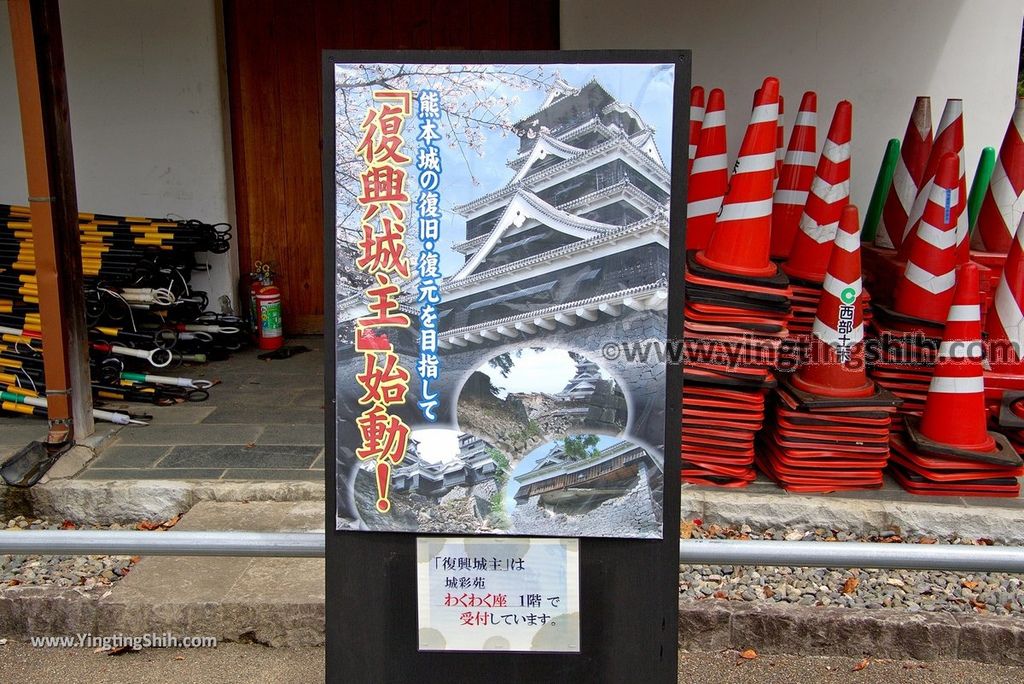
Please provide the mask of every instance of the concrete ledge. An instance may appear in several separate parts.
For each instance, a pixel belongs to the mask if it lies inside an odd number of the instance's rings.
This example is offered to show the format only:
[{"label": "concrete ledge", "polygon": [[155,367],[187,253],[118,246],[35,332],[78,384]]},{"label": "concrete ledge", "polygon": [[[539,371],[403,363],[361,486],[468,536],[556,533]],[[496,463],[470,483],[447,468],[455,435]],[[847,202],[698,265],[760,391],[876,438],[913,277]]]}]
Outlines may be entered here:
[{"label": "concrete ledge", "polygon": [[[1024,666],[1024,621],[1005,618],[880,610],[756,605],[710,600],[680,604],[679,645],[683,650],[706,651],[753,648],[764,654],[830,655],[930,661],[960,659],[1005,666]],[[239,601],[147,603],[104,595],[108,590],[85,591],[44,587],[15,587],[0,594],[0,636],[22,638],[37,635],[72,635],[82,632],[98,634],[142,634],[151,632],[213,636],[225,641],[253,641],[271,646],[316,646],[324,644],[324,605],[322,600]]]},{"label": "concrete ledge", "polygon": [[988,538],[999,544],[1024,545],[1024,507],[1004,507],[980,505],[963,506],[955,497],[948,503],[935,503],[931,501],[888,501],[880,499],[844,498],[840,496],[800,496],[783,492],[771,493],[738,492],[684,487],[682,494],[681,515],[683,520],[698,518],[710,523],[781,529],[794,527],[838,529],[857,534],[866,534],[882,530],[899,529],[903,535],[915,535],[971,539]]},{"label": "concrete ledge", "polygon": [[1018,619],[937,613],[913,613],[887,609],[879,610],[742,604],[710,599],[705,601],[680,603],[679,646],[687,650],[755,649],[761,653],[846,656],[851,657],[869,656],[888,659],[945,660],[963,659],[998,665],[1024,666],[1024,622]]},{"label": "concrete ledge", "polygon": [[143,519],[164,520],[186,512],[199,502],[277,502],[324,501],[324,483],[293,481],[150,480],[58,480],[35,486],[29,492],[30,504],[37,515],[56,518],[64,518],[92,524],[133,523]]}]

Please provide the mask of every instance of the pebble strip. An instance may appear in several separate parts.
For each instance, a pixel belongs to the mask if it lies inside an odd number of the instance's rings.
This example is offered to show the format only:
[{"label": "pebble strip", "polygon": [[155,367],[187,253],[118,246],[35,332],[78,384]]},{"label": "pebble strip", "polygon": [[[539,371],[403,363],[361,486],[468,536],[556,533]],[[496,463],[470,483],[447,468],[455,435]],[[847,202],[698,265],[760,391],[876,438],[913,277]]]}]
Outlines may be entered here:
[{"label": "pebble strip", "polygon": [[[945,612],[1024,617],[1024,576],[1004,573],[958,573],[954,572],[880,569],[842,569],[753,566],[700,566],[680,565],[680,597],[685,600],[721,600],[807,606],[831,606],[874,609],[891,608],[914,612]],[[749,526],[729,527],[690,520],[682,522],[681,531],[684,538],[704,538],[835,542],[938,543],[969,545],[992,545],[988,539],[968,540],[957,538],[901,537],[899,530],[888,530],[865,536],[827,529],[776,529],[752,530]]]},{"label": "pebble strip", "polygon": [[[110,584],[127,574],[138,558],[126,556],[69,556],[9,555],[0,555],[0,594],[11,587],[28,585],[70,587],[82,586],[93,588]],[[65,522],[19,516],[6,520],[0,518],[0,533],[16,533],[20,530],[49,530],[68,529]],[[74,526],[75,529],[134,529],[134,527],[115,524],[107,526],[91,525]]]}]

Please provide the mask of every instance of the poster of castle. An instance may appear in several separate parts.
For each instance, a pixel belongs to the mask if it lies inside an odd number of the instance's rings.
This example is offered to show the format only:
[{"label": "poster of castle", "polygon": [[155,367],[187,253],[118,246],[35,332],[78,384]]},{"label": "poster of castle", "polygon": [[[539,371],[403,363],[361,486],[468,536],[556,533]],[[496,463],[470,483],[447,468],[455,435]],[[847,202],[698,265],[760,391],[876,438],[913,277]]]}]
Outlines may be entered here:
[{"label": "poster of castle", "polygon": [[677,86],[672,63],[496,64],[334,63],[334,147],[335,283],[336,529],[429,533],[661,539],[664,486],[666,374],[663,358],[624,353],[631,343],[667,338],[672,135]]}]

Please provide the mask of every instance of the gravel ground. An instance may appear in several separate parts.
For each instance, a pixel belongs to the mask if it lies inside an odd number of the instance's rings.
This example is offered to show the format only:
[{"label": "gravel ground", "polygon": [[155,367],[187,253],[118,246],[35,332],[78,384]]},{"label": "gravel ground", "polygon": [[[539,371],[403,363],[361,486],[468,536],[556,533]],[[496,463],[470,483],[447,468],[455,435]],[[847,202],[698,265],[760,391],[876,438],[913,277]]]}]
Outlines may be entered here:
[{"label": "gravel ground", "polygon": [[[698,566],[680,565],[680,597],[692,600],[724,600],[810,606],[819,605],[871,609],[892,608],[915,612],[951,612],[1024,617],[1024,576],[1001,573],[957,573],[953,572],[870,569],[833,570],[824,568],[800,568],[757,566]],[[681,532],[684,538],[773,539],[831,542],[938,543],[986,545],[992,543],[985,539],[968,540],[957,538],[902,537],[899,530],[886,530],[870,536],[858,536],[830,529],[790,530],[771,529],[753,531],[749,526],[733,527],[706,524],[697,520],[683,522]]]},{"label": "gravel ground", "polygon": [[[100,587],[109,585],[127,574],[139,559],[135,556],[61,556],[11,555],[0,555],[0,593],[13,586],[26,585],[53,585],[61,587]],[[0,533],[16,533],[20,530],[63,529],[137,529],[116,524],[107,526],[87,525],[80,526],[70,521],[59,521],[18,516],[10,519],[0,519]]]}]

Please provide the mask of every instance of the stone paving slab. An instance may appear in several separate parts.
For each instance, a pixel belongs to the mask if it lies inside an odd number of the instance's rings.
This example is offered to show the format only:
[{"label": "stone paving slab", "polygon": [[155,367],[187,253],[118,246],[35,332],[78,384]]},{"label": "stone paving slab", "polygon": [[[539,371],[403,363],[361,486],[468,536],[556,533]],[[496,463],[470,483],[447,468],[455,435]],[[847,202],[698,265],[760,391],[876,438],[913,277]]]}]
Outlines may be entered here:
[{"label": "stone paving slab", "polygon": [[282,406],[237,406],[233,405],[218,408],[207,417],[201,425],[221,424],[226,423],[230,424],[283,425],[299,424],[317,427],[322,431],[324,418],[324,410],[317,408]]},{"label": "stone paving slab", "polygon": [[314,445],[298,446],[276,445],[222,445],[218,446],[197,444],[173,447],[167,455],[155,465],[161,468],[251,468],[257,469],[278,468],[293,469],[310,467],[319,454],[320,447]]},{"label": "stone paving slab", "polygon": [[303,425],[274,425],[272,429],[265,430],[261,436],[256,440],[256,445],[317,445],[323,448],[325,441],[324,429],[322,424],[312,425],[305,424]]},{"label": "stone paving slab", "polygon": [[[323,644],[324,596],[324,561],[320,559],[286,559],[171,557],[144,557],[127,577],[116,584],[108,597],[99,600],[97,610],[108,630],[139,634],[169,630],[176,633],[212,635],[228,640],[237,640],[246,634],[256,641],[274,646]],[[181,518],[176,530],[269,531],[311,532],[323,529],[324,512],[322,502],[282,502],[236,503],[200,502]]]},{"label": "stone paving slab", "polygon": [[186,427],[179,425],[153,425],[123,430],[118,436],[117,445],[167,445],[190,444],[221,445],[243,445],[254,442],[263,432],[263,427],[255,424],[212,424],[200,423]]}]

